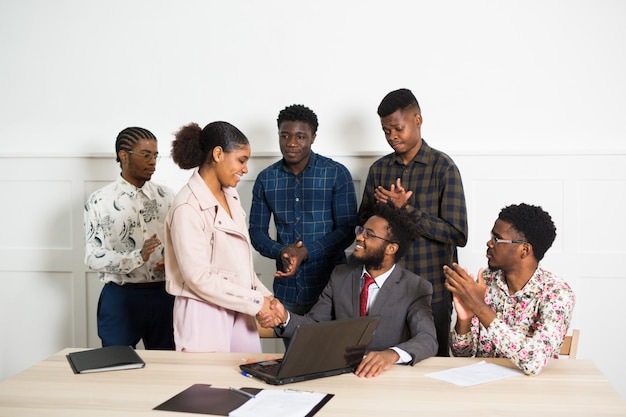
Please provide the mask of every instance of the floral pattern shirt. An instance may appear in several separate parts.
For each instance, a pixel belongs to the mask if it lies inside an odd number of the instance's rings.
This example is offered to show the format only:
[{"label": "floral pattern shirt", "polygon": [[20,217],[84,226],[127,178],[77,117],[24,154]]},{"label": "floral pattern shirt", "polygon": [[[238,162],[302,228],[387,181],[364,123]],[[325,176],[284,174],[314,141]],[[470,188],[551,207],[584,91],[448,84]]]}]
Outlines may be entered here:
[{"label": "floral pattern shirt", "polygon": [[160,239],[164,241],[164,222],[174,197],[173,191],[165,187],[147,181],[142,188],[138,188],[128,182],[120,175],[116,181],[94,192],[85,204],[84,215],[84,223],[86,242],[85,263],[90,269],[99,273],[100,280],[104,282],[114,282],[119,284],[148,282],[164,280],[164,272],[154,270],[156,262],[163,260],[163,244],[154,251],[148,261],[144,263],[141,253],[144,241],[156,233]]},{"label": "floral pattern shirt", "polygon": [[499,357],[508,358],[527,375],[537,375],[546,364],[549,358],[557,358],[565,336],[569,327],[575,302],[575,296],[568,284],[539,266],[524,288],[514,294],[509,294],[507,283],[501,271],[492,271],[487,269],[482,273],[487,287],[485,302],[496,312],[496,317],[486,329],[475,315],[471,320],[471,329],[469,333],[460,335],[453,330],[450,337],[451,350],[454,356],[489,357]]}]

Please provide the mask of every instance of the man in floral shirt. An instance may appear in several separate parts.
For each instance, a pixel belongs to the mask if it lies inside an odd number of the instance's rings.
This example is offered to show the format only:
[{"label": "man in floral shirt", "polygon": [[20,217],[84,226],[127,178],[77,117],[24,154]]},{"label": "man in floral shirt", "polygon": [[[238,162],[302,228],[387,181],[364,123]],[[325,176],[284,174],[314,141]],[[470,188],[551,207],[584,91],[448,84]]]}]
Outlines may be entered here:
[{"label": "man in floral shirt", "polygon": [[159,158],[157,138],[149,130],[139,127],[127,127],[118,134],[115,145],[117,161],[120,165],[121,173],[116,180],[91,194],[84,207],[85,247],[85,262],[89,269],[97,272],[100,279],[104,284],[99,298],[97,310],[97,329],[103,346],[124,345],[135,347],[141,339],[146,349],[171,350],[175,348],[173,330],[173,311],[174,297],[165,291],[164,247],[162,243],[165,219],[174,197],[173,190],[151,182]]},{"label": "man in floral shirt", "polygon": [[455,262],[452,267],[444,266],[447,288],[452,294],[458,319],[449,339],[453,356],[507,357],[528,375],[538,374],[550,358],[558,358],[558,354],[569,326],[575,301],[574,293],[567,283],[540,267],[539,263],[556,237],[556,229],[550,215],[540,207],[522,204],[502,208],[491,232],[491,239],[487,241],[488,269],[479,271],[477,280]]}]

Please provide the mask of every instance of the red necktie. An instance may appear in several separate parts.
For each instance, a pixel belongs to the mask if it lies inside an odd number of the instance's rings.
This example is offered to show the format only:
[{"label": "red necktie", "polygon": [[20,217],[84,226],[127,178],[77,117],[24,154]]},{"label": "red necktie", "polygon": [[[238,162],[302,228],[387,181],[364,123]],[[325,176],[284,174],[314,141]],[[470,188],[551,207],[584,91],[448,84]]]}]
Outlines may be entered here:
[{"label": "red necktie", "polygon": [[367,306],[369,287],[372,284],[376,282],[366,271],[363,276],[364,280],[364,284],[360,294],[360,316],[367,316]]}]

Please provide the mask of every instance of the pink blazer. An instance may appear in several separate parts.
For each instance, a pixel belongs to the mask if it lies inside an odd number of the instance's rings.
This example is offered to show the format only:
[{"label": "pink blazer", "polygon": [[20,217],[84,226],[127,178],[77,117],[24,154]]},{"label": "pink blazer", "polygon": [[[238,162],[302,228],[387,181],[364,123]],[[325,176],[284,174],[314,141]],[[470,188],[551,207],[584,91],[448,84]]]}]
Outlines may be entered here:
[{"label": "pink blazer", "polygon": [[165,225],[165,253],[166,289],[171,295],[188,297],[247,314],[254,315],[261,309],[264,297],[272,294],[258,278],[254,271],[252,248],[245,219],[245,214],[237,192],[233,187],[224,189],[232,218],[223,210],[196,170],[188,182],[177,195],[168,214]]}]

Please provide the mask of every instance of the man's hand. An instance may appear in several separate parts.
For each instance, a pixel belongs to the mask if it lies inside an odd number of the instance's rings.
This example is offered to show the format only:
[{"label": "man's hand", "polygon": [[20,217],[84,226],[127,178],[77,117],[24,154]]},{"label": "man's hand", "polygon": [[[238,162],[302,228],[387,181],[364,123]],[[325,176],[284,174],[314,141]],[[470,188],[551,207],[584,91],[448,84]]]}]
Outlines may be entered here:
[{"label": "man's hand", "polygon": [[453,262],[452,267],[444,265],[443,270],[445,278],[445,286],[453,295],[454,305],[456,309],[458,318],[456,328],[458,333],[464,334],[469,331],[469,321],[473,316],[477,316],[486,328],[495,317],[495,312],[485,303],[485,296],[487,289],[483,276],[483,269],[481,268],[478,273],[476,278],[465,269]]},{"label": "man's hand", "polygon": [[145,240],[143,246],[141,250],[141,255],[144,262],[147,262],[151,255],[161,243],[160,239],[159,239],[155,233],[149,239]]},{"label": "man's hand", "polygon": [[298,242],[284,247],[281,252],[281,259],[283,266],[283,271],[276,271],[273,277],[282,278],[287,278],[293,276],[303,261],[308,260],[308,249],[304,246],[302,240]]},{"label": "man's hand", "polygon": [[458,296],[454,295],[453,296],[453,302],[455,310],[456,311],[458,320],[470,320],[474,315],[474,313],[470,309],[465,306]]},{"label": "man's hand", "polygon": [[[284,306],[278,299],[271,297],[265,297],[264,304],[263,308],[257,313],[256,318],[260,325],[264,328],[273,328],[286,321],[287,319],[287,312],[284,307]],[[270,299],[266,307],[265,300]]]},{"label": "man's hand", "polygon": [[388,190],[381,186],[376,187],[374,194],[377,201],[383,203],[392,202],[394,206],[400,208],[406,205],[409,199],[412,195],[413,191],[407,191],[402,187],[400,178],[397,178],[396,183],[391,185],[389,190]]},{"label": "man's hand", "polygon": [[388,370],[395,363],[400,359],[399,354],[392,349],[388,349],[383,351],[373,351],[368,353],[363,359],[355,371],[355,375],[366,378],[377,377],[384,371]]},{"label": "man's hand", "polygon": [[165,271],[165,263],[163,258],[155,263],[154,268],[155,271],[161,271],[161,272]]},{"label": "man's hand", "polygon": [[467,270],[453,262],[452,267],[444,265],[443,270],[445,278],[445,286],[465,308],[473,312],[485,304],[484,298],[487,287],[482,277],[483,268],[478,271],[478,283],[473,275],[469,274]]}]

